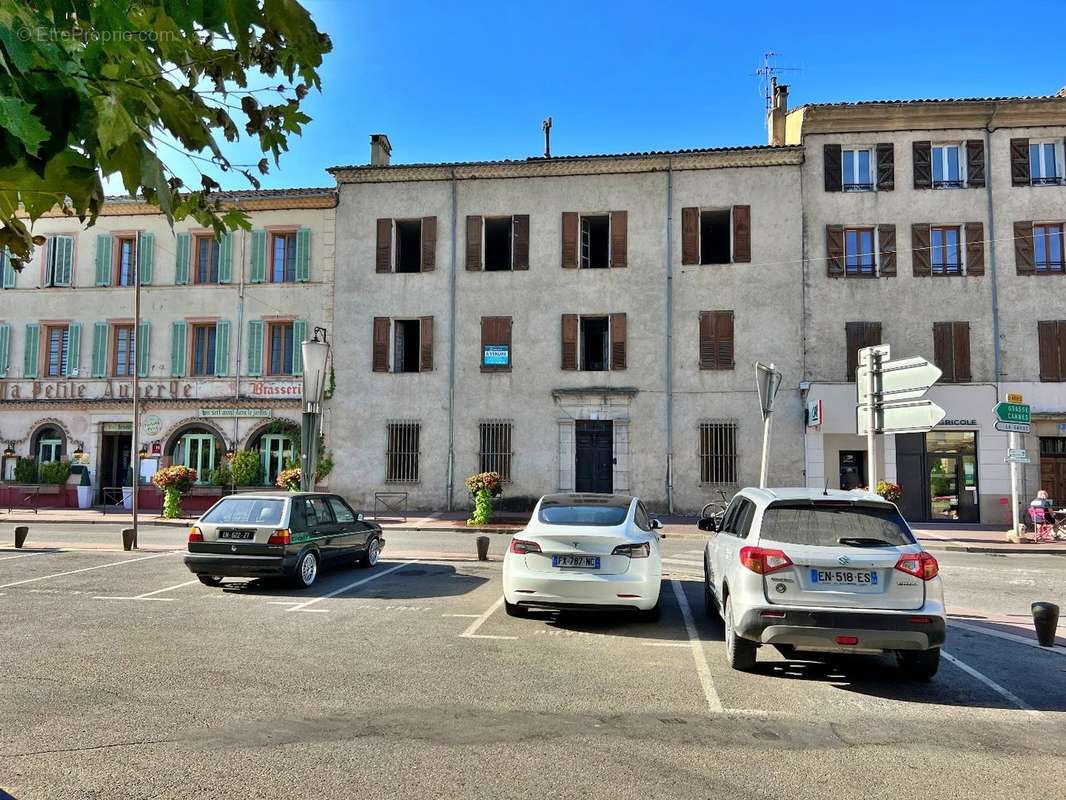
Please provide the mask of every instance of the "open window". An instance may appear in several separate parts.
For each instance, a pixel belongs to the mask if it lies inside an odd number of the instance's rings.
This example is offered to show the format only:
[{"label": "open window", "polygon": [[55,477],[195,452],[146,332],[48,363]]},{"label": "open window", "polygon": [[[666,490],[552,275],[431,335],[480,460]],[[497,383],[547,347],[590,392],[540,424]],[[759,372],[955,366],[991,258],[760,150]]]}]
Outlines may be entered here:
[{"label": "open window", "polygon": [[717,208],[683,207],[681,216],[682,240],[682,265],[726,264],[751,261],[751,207],[747,205],[736,205],[731,207]]},{"label": "open window", "polygon": [[726,264],[731,262],[731,214],[729,208],[720,210],[704,210],[700,212],[700,264]]},{"label": "open window", "polygon": [[598,215],[582,216],[580,220],[580,268],[610,268],[610,215]]},{"label": "open window", "polygon": [[580,370],[585,371],[607,371],[609,362],[608,338],[609,332],[609,317],[581,317],[580,322],[580,341],[581,353]]},{"label": "open window", "polygon": [[484,247],[485,271],[510,271],[513,267],[513,217],[488,217],[484,219]]},{"label": "open window", "polygon": [[417,273],[422,271],[422,219],[397,220],[395,224],[396,247],[397,249],[395,265],[395,271],[399,273]]},{"label": "open window", "polygon": [[421,344],[420,321],[416,319],[395,320],[394,349],[394,372],[420,372],[420,348]]}]

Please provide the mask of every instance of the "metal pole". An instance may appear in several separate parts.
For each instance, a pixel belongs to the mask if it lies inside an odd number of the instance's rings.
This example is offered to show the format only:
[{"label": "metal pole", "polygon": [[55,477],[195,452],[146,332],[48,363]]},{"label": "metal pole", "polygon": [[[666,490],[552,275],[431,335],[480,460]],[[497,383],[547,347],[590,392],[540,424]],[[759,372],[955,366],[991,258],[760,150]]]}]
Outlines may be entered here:
[{"label": "metal pole", "polygon": [[[1012,521],[1012,534],[1017,534],[1020,522],[1018,488],[1018,464],[1011,460],[1010,467],[1011,501]],[[1009,448],[1014,449],[1019,449],[1018,434],[1013,432],[1009,434]]]},{"label": "metal pole", "polygon": [[132,391],[133,395],[133,420],[132,424],[131,477],[132,489],[131,506],[134,547],[136,547],[138,531],[138,516],[139,508],[138,497],[140,465],[140,404],[139,381],[140,364],[139,341],[140,311],[140,267],[142,255],[140,249],[141,239],[138,234],[136,250],[134,254],[135,262],[133,266],[134,276],[134,320],[132,337],[133,359]]},{"label": "metal pole", "polygon": [[306,403],[302,417],[301,438],[301,466],[300,485],[301,491],[308,492],[313,490],[313,471],[315,462],[313,456],[315,419],[316,415],[312,410],[316,404]]},{"label": "metal pole", "polygon": [[673,318],[673,273],[672,250],[672,213],[673,191],[672,158],[668,161],[667,180],[666,237],[666,395],[666,450],[667,462],[666,489],[668,513],[674,514],[673,469],[673,338],[672,334]]},{"label": "metal pole", "polygon": [[876,458],[876,406],[879,401],[876,394],[877,374],[880,369],[880,355],[870,349],[867,360],[867,402],[868,406],[867,415],[868,430],[867,435],[867,458],[868,488],[871,492],[876,491],[878,472]]},{"label": "metal pole", "polygon": [[771,437],[772,421],[773,415],[772,412],[766,415],[764,422],[762,453],[760,476],[760,488],[766,488],[768,479],[769,444]]},{"label": "metal pole", "polygon": [[454,168],[451,175],[451,192],[450,227],[451,231],[449,280],[448,359],[448,446],[446,470],[446,509],[452,512],[454,503],[453,492],[455,463],[454,442],[455,414],[456,355],[457,261],[457,184]]}]

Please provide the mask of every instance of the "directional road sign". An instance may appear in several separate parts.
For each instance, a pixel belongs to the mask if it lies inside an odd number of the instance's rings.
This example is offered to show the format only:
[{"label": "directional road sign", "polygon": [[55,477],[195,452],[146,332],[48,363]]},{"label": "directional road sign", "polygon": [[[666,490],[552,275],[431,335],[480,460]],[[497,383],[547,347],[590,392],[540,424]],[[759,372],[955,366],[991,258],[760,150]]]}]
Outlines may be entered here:
[{"label": "directional road sign", "polygon": [[[889,406],[883,406],[875,410],[875,433],[891,433],[924,432],[936,426],[947,413],[932,401],[918,400]],[[862,435],[868,434],[868,406],[859,405],[856,412],[857,434]]]},{"label": "directional road sign", "polygon": [[1027,434],[1031,432],[1031,425],[1028,423],[1021,423],[998,421],[995,424],[995,429],[1001,432],[1020,433]]},{"label": "directional road sign", "polygon": [[[881,365],[880,390],[881,402],[885,404],[918,399],[942,376],[943,371],[920,356],[884,362]],[[856,372],[857,402],[861,405],[867,403],[868,387],[868,366],[860,365]]]},{"label": "directional road sign", "polygon": [[1009,403],[1022,404],[1024,401],[1023,395],[1019,393],[1007,393],[1007,402]]},{"label": "directional road sign", "polygon": [[1000,402],[993,409],[998,421],[1025,424],[1031,423],[1030,406],[1025,404],[1004,402]]},{"label": "directional road sign", "polygon": [[1023,449],[1008,449],[1005,463],[1015,463],[1028,464],[1030,463],[1027,451]]}]

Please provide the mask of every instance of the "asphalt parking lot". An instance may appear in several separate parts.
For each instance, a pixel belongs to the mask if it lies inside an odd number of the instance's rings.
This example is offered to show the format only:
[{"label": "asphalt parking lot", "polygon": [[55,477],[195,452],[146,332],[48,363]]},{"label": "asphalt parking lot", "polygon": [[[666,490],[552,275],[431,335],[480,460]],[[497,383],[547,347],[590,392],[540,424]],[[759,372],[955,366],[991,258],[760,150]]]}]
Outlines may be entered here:
[{"label": "asphalt parking lot", "polygon": [[1061,600],[1066,559],[942,554],[949,605],[965,609],[951,628],[941,673],[928,685],[901,682],[889,658],[787,659],[764,647],[755,674],[732,673],[725,665],[721,624],[703,615],[699,539],[679,538],[665,542],[664,617],[655,625],[624,616],[532,614],[528,619],[507,618],[501,606],[501,563],[472,561],[469,535],[389,534],[385,557],[375,569],[326,572],[310,592],[236,580],[217,590],[202,586],[182,566],[179,533],[150,536],[152,549],[133,553],[57,544],[36,551],[0,549],[0,650],[5,677],[0,684],[0,787],[14,798],[431,797],[899,797],[902,786],[911,797],[1053,797],[1066,782],[1066,648],[1043,650],[975,619],[1020,614],[1031,599]]}]

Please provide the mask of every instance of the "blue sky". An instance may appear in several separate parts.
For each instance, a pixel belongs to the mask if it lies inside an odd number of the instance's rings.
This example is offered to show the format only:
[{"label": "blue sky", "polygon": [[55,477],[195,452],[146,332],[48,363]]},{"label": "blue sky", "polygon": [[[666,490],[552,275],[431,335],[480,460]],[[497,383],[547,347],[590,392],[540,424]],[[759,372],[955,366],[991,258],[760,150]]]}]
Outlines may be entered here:
[{"label": "blue sky", "polygon": [[[323,93],[308,97],[305,108],[314,119],[263,187],[330,185],[327,166],[368,161],[368,134],[383,131],[391,137],[394,163],[519,158],[542,153],[541,119],[552,114],[554,155],[765,144],[762,94],[755,72],[766,50],[778,51],[777,64],[802,69],[780,76],[791,88],[790,104],[862,99],[1051,94],[1066,84],[1066,62],[1061,45],[1062,3],[1026,1],[1024,16],[999,3],[846,3],[582,2],[478,0],[463,3],[304,0],[321,29],[329,33],[335,45],[322,70]],[[231,150],[235,161],[257,161],[256,148],[244,143]],[[225,188],[247,188],[240,176],[225,181]],[[1033,29],[1028,20],[1047,20]]]}]

